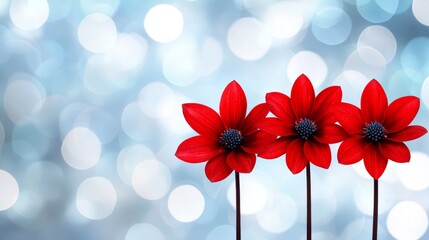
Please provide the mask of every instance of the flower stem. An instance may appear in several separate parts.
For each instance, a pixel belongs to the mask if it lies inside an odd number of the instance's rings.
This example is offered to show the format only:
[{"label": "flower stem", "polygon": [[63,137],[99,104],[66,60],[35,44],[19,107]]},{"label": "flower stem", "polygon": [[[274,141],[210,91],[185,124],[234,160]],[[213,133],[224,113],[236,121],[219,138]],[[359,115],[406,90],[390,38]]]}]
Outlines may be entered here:
[{"label": "flower stem", "polygon": [[307,240],[311,240],[312,239],[311,232],[312,227],[311,212],[311,181],[310,168],[310,164],[309,162],[306,168],[306,180],[307,198]]},{"label": "flower stem", "polygon": [[373,225],[372,240],[377,240],[377,236],[378,218],[378,180],[376,179],[374,179],[374,195],[373,212]]},{"label": "flower stem", "polygon": [[235,178],[236,196],[236,240],[241,240],[241,215],[240,196],[240,187],[239,172],[235,171]]}]

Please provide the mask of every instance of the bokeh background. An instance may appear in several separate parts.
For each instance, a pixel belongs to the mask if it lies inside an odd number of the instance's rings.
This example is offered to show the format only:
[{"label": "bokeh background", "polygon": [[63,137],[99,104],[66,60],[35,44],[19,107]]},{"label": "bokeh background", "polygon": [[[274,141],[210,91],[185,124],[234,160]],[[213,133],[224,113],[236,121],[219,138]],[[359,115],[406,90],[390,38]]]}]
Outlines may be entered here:
[{"label": "bokeh background", "polygon": [[[2,104],[0,110],[0,238],[10,240],[90,239],[113,240],[201,240],[234,239],[235,217],[233,176],[219,183],[210,183],[204,175],[204,164],[187,164],[174,157],[179,142],[195,134],[183,119],[180,105],[185,102],[200,102],[217,110],[221,92],[231,80],[236,79],[246,91],[250,108],[263,101],[266,92],[279,91],[289,94],[294,79],[301,73],[308,74],[318,92],[328,86],[341,85],[344,101],[359,105],[361,91],[369,80],[376,78],[382,83],[390,101],[404,95],[414,95],[421,98],[421,108],[413,123],[429,127],[429,0],[283,0],[177,0],[165,1],[143,0],[0,0],[0,88]],[[271,161],[258,159],[254,172],[242,176],[243,240],[305,239],[305,174],[291,175],[282,157]],[[337,145],[332,145],[333,157],[331,167],[327,170],[312,167],[314,239],[370,239],[372,219],[372,181],[361,163],[351,166],[338,165],[336,157]],[[429,239],[428,224],[429,196],[429,135],[407,143],[413,154],[409,164],[390,163],[380,181],[379,239]]]}]

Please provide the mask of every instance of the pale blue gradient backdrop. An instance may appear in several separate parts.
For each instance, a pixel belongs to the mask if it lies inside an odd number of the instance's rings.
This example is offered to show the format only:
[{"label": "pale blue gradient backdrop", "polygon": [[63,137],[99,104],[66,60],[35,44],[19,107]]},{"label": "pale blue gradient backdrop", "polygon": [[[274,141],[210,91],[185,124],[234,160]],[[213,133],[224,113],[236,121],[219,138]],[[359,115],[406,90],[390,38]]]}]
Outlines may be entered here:
[{"label": "pale blue gradient backdrop", "polygon": [[[390,102],[400,96],[413,95],[420,97],[422,107],[413,123],[429,127],[429,2],[425,0],[333,0],[325,1],[225,0],[165,1],[115,0],[0,0],[0,88],[2,104],[0,114],[0,238],[15,240],[25,239],[180,240],[234,240],[235,219],[233,177],[211,184],[204,175],[204,164],[187,164],[174,157],[179,142],[195,134],[183,119],[180,105],[185,102],[199,102],[217,110],[222,90],[233,78],[240,83],[247,94],[249,109],[263,101],[267,92],[278,91],[288,94],[295,78],[303,72],[312,80],[317,92],[331,85],[342,86],[344,101],[359,105],[361,92],[368,81],[377,78],[386,90]],[[282,157],[276,160],[258,159],[253,173],[242,176],[242,220],[243,240],[305,239],[305,174],[291,175]],[[351,166],[338,165],[336,157],[337,145],[332,145],[332,164],[328,170],[312,167],[314,239],[370,239],[372,218],[372,182],[362,164]],[[428,239],[429,177],[429,139],[428,135],[407,144],[412,152],[411,164],[395,164],[390,162],[380,181],[379,239]]]}]

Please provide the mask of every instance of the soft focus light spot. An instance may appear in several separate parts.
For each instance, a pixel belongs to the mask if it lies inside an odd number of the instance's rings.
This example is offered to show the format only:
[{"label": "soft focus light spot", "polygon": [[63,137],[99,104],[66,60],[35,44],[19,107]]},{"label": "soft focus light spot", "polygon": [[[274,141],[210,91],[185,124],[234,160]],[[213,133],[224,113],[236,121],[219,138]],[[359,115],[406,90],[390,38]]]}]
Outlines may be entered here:
[{"label": "soft focus light spot", "polygon": [[155,240],[165,240],[164,234],[155,226],[151,224],[147,223],[138,223],[129,228],[126,235],[125,240],[141,240],[143,235],[145,239]]},{"label": "soft focus light spot", "polygon": [[429,77],[427,77],[424,82],[421,89],[421,97],[422,101],[426,107],[427,108],[429,108]]},{"label": "soft focus light spot", "polygon": [[0,211],[2,211],[8,209],[13,206],[16,201],[17,201],[19,193],[19,187],[17,182],[13,176],[8,172],[4,170],[0,170],[0,202]]},{"label": "soft focus light spot", "polygon": [[145,30],[150,37],[154,40],[158,42],[163,43],[170,42],[178,38],[181,34],[183,30],[184,21],[182,13],[175,7],[171,5],[167,4],[161,4],[153,7],[148,11],[145,17],[144,22],[144,26]]},{"label": "soft focus light spot", "polygon": [[[255,214],[261,211],[265,206],[267,202],[268,195],[266,187],[259,181],[255,177],[242,175],[241,174],[243,181],[240,182],[241,199],[248,199],[241,202],[241,213],[245,215]],[[236,184],[232,183],[229,188],[227,194],[228,199],[230,204],[235,208],[235,185]]]},{"label": "soft focus light spot", "polygon": [[[406,44],[401,56],[401,63],[403,68],[407,74],[413,81],[422,83],[426,76],[429,76],[429,49],[425,47],[429,45],[429,38],[425,37],[418,37],[411,40]],[[419,77],[416,73],[420,74],[424,77]]]},{"label": "soft focus light spot", "polygon": [[148,115],[160,118],[166,117],[165,113],[160,111],[165,104],[166,106],[170,102],[175,101],[175,97],[174,93],[170,87],[165,84],[161,82],[153,81],[145,86],[139,93],[139,105],[144,112]]},{"label": "soft focus light spot", "polygon": [[386,225],[389,232],[395,239],[420,239],[424,235],[427,230],[428,226],[428,218],[427,214],[425,210],[422,206],[415,202],[409,201],[402,201],[395,205],[389,213],[387,217]]},{"label": "soft focus light spot", "polygon": [[238,20],[233,23],[229,29],[227,35],[227,39],[228,45],[231,50],[235,55],[241,59],[249,61],[257,60],[263,57],[267,53],[271,46],[271,38],[268,32],[263,24],[258,20],[254,18],[245,17]]},{"label": "soft focus light spot", "polygon": [[116,191],[114,187],[110,181],[104,178],[100,177],[92,177],[85,180],[80,184],[76,194],[76,205],[78,212],[87,218],[96,220],[105,218],[110,215],[113,211],[116,204],[117,198]]},{"label": "soft focus light spot", "polygon": [[316,88],[320,86],[326,78],[328,73],[328,69],[326,64],[324,60],[317,54],[313,52],[309,51],[302,51],[295,54],[290,60],[287,67],[287,75],[289,80],[293,83],[301,74],[305,74],[311,81],[314,87]]},{"label": "soft focus light spot", "polygon": [[356,51],[352,52],[346,60],[344,64],[344,71],[356,71],[361,73],[365,75],[369,80],[374,78],[378,79],[382,78],[385,73],[386,69],[386,65],[387,63],[385,59],[382,54],[375,49],[371,47],[363,46],[364,47],[359,47]]},{"label": "soft focus light spot", "polygon": [[303,23],[303,14],[301,8],[298,3],[290,1],[280,1],[270,6],[266,12],[265,12],[263,20],[268,30],[273,37],[280,39],[288,39],[293,37],[301,30]]},{"label": "soft focus light spot", "polygon": [[199,72],[200,74],[205,76],[209,75],[213,73],[218,69],[221,64],[223,60],[223,52],[222,48],[220,44],[216,39],[210,37],[205,39],[201,47],[201,51],[199,59]]},{"label": "soft focus light spot", "polygon": [[198,80],[200,76],[199,71],[199,63],[198,52],[197,48],[196,43],[193,39],[188,39],[190,40],[177,43],[176,47],[172,48],[168,51],[164,57],[162,64],[162,70],[164,75],[168,81],[175,85],[180,86],[186,86],[191,84]]},{"label": "soft focus light spot", "polygon": [[312,31],[314,35],[319,41],[328,45],[337,45],[342,43],[349,37],[352,27],[352,23],[350,18],[348,14],[339,8],[331,7],[327,7],[317,12],[317,13],[312,23]]},{"label": "soft focus light spot", "polygon": [[16,123],[22,120],[23,118],[32,116],[39,111],[42,107],[46,98],[44,90],[40,87],[31,81],[21,80],[21,78],[26,79],[26,77],[17,76],[18,79],[11,82],[7,85],[4,95],[4,102],[3,102],[6,113],[11,120]]},{"label": "soft focus light spot", "polygon": [[64,159],[67,164],[76,169],[81,170],[85,170],[90,168],[94,166],[98,163],[101,153],[101,144],[97,136],[89,129],[81,127],[76,127],[67,133],[63,141],[61,148],[61,152]]},{"label": "soft focus light spot", "polygon": [[117,160],[117,170],[118,174],[123,182],[132,185],[132,178],[134,170],[141,162],[146,160],[155,159],[154,153],[147,147],[143,145],[138,144],[138,145],[127,146],[120,151]]},{"label": "soft focus light spot", "polygon": [[110,17],[103,14],[98,13],[94,13],[87,16],[82,20],[78,28],[78,35],[79,41],[83,47],[89,51],[96,53],[100,53],[105,52],[112,48],[116,40],[117,34],[116,26],[114,22]]},{"label": "soft focus light spot", "polygon": [[140,66],[143,62],[148,46],[146,40],[140,36],[136,34],[119,34],[114,45],[111,50],[107,53],[107,57],[111,59],[123,70],[129,70]]},{"label": "soft focus light spot", "polygon": [[361,73],[357,71],[344,71],[336,77],[334,81],[334,85],[339,85],[341,88],[343,92],[343,101],[346,102],[352,103],[356,103],[360,102],[361,94],[363,90],[367,83],[371,80]]},{"label": "soft focus light spot", "polygon": [[281,233],[286,231],[292,227],[295,223],[297,219],[298,213],[297,205],[293,199],[287,195],[278,193],[274,195],[274,199],[266,205],[264,209],[257,214],[257,220],[260,226],[265,230],[271,233]]},{"label": "soft focus light spot", "polygon": [[34,30],[40,28],[47,21],[49,14],[49,6],[47,0],[12,0],[10,7],[10,17],[15,26],[23,30]]},{"label": "soft focus light spot", "polygon": [[196,220],[200,217],[204,210],[205,206],[205,201],[204,197],[199,190],[195,187],[191,185],[181,185],[173,190],[170,194],[168,198],[168,208],[171,214],[177,221],[184,222],[192,222]]},{"label": "soft focus light spot", "polygon": [[411,190],[424,190],[429,187],[429,175],[426,173],[429,168],[429,157],[427,154],[419,152],[411,152],[411,161],[406,164],[401,164],[401,166],[396,169],[399,178],[402,184],[407,188]]},{"label": "soft focus light spot", "polygon": [[154,127],[148,116],[141,110],[139,102],[132,102],[127,104],[122,112],[121,121],[122,128],[126,135],[135,140],[142,141],[150,138],[152,133],[153,127]]},{"label": "soft focus light spot", "polygon": [[392,61],[396,53],[397,45],[395,37],[390,30],[385,27],[378,25],[373,25],[375,26],[370,26],[364,29],[359,36],[358,43],[358,48],[366,46],[377,50],[383,56],[387,63]]},{"label": "soft focus light spot", "polygon": [[120,4],[120,0],[80,0],[80,5],[82,10],[85,14],[98,13],[107,14],[105,15],[111,16],[115,13]]},{"label": "soft focus light spot", "polygon": [[119,129],[118,128],[116,120],[116,117],[114,117],[108,112],[102,109],[95,107],[88,107],[80,112],[76,118],[74,124],[77,127],[84,127],[90,129],[97,137],[102,144],[108,143],[114,140],[117,135]]},{"label": "soft focus light spot", "polygon": [[427,9],[429,9],[429,1],[425,0],[413,0],[412,7],[412,11],[415,17],[418,21],[424,25],[429,26],[429,14],[427,14]]},{"label": "soft focus light spot", "polygon": [[380,23],[388,21],[396,13],[399,4],[399,0],[356,0],[356,6],[358,10],[362,17],[371,22],[376,23]]},{"label": "soft focus light spot", "polygon": [[234,240],[235,238],[235,228],[230,225],[221,225],[219,226],[218,226],[212,230],[210,232],[207,236],[205,240],[220,240],[218,239],[227,240]]},{"label": "soft focus light spot", "polygon": [[170,188],[171,184],[171,175],[169,169],[163,164],[157,160],[145,160],[137,165],[133,172],[132,179],[132,185],[135,192],[141,197],[148,200],[157,200],[163,198]]},{"label": "soft focus light spot", "polygon": [[12,208],[16,214],[11,217],[14,222],[23,226],[33,225],[37,224],[37,221],[40,221],[40,218],[44,203],[45,203],[43,199],[39,193],[35,191],[29,190],[25,190],[20,193],[18,198],[16,202]]}]

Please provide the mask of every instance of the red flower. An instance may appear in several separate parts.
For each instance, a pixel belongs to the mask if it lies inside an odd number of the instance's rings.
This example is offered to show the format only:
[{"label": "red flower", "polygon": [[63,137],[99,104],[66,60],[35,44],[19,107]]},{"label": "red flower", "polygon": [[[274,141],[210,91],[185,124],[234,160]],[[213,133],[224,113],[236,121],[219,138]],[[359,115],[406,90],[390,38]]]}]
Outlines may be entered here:
[{"label": "red flower", "polygon": [[291,172],[296,174],[302,171],[306,166],[310,162],[317,166],[324,168],[329,168],[331,161],[331,153],[329,144],[342,141],[346,136],[346,132],[339,126],[335,124],[336,120],[333,113],[333,106],[341,102],[342,94],[341,88],[337,86],[329,87],[322,91],[315,97],[314,89],[309,79],[303,74],[297,78],[293,85],[290,98],[282,93],[274,92],[266,94],[266,102],[271,105],[271,112],[278,118],[267,118],[260,126],[261,130],[274,135],[279,136],[274,142],[266,147],[263,152],[259,153],[259,157],[271,159],[276,158],[286,153],[286,163]]},{"label": "red flower", "polygon": [[247,102],[245,94],[241,87],[236,81],[232,81],[225,89],[222,95],[220,103],[220,115],[210,108],[204,105],[193,103],[183,104],[183,113],[185,118],[188,123],[199,135],[190,138],[182,142],[178,147],[176,154],[178,158],[186,162],[193,163],[199,163],[208,161],[205,167],[205,171],[206,175],[210,181],[215,182],[225,179],[233,170],[243,173],[248,173],[252,171],[255,165],[258,149],[268,141],[272,141],[272,136],[259,131],[257,128],[258,123],[265,118],[269,111],[269,105],[265,103],[260,104],[253,108],[246,117]]},{"label": "red flower", "polygon": [[379,179],[382,175],[387,165],[387,160],[390,159],[396,162],[402,163],[410,161],[410,151],[403,142],[416,139],[427,133],[426,128],[419,126],[408,126],[417,114],[420,105],[419,98],[412,96],[407,96],[399,98],[388,105],[388,101],[385,93],[381,85],[374,79],[367,84],[363,91],[361,99],[361,110],[353,105],[346,103],[339,103],[337,114],[338,121],[350,136],[340,146],[338,152],[338,159],[341,164],[353,164],[363,159],[365,167],[370,175],[375,179]]}]

